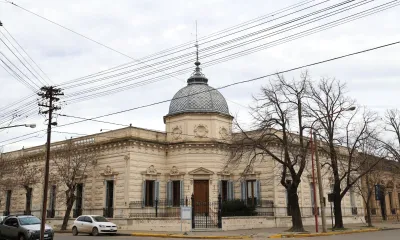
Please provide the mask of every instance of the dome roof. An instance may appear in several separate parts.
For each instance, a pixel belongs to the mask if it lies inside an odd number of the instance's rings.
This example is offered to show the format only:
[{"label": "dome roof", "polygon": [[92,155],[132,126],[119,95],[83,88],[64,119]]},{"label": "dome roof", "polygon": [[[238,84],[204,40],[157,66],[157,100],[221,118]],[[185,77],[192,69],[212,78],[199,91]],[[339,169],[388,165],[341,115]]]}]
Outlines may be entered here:
[{"label": "dome roof", "polygon": [[219,113],[231,116],[230,115],[228,106],[226,101],[222,94],[217,90],[207,85],[208,80],[201,72],[199,67],[200,63],[196,60],[196,70],[192,75],[187,81],[188,85],[177,92],[172,99],[170,104],[168,116],[174,115],[182,113]]}]

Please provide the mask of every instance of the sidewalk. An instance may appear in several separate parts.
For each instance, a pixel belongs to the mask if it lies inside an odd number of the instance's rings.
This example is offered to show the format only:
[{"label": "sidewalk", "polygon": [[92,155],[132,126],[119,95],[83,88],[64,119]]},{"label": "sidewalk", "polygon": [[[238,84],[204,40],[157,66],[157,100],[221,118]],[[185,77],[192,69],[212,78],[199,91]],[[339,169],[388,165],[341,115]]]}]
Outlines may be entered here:
[{"label": "sidewalk", "polygon": [[[256,229],[244,230],[226,231],[216,230],[210,229],[210,231],[193,231],[184,233],[182,232],[157,232],[153,231],[149,232],[143,231],[136,231],[122,230],[118,231],[118,235],[143,237],[178,238],[206,239],[265,239],[272,236],[282,234],[293,234],[289,232],[284,232],[289,228],[267,228],[263,229]],[[375,231],[381,230],[385,230],[400,229],[400,221],[395,223],[374,223]],[[364,231],[368,229],[365,224],[347,224],[345,226],[348,231],[360,230]],[[312,234],[315,233],[315,226],[305,226],[305,230]],[[319,230],[321,230],[323,226],[319,226]],[[329,224],[328,228],[331,226]]]}]

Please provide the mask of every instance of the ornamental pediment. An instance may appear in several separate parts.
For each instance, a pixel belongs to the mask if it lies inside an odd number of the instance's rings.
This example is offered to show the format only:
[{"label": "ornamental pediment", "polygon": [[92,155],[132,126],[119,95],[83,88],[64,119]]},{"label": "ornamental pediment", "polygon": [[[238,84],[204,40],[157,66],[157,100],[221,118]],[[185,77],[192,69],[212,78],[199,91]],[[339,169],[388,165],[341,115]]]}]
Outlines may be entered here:
[{"label": "ornamental pediment", "polygon": [[153,166],[155,165],[152,165],[148,167],[147,170],[142,172],[142,175],[152,175],[157,176],[155,175],[159,175],[162,173],[159,173],[155,167]]},{"label": "ornamental pediment", "polygon": [[185,174],[184,172],[180,172],[176,166],[173,166],[171,169],[169,174],[172,176],[175,175],[185,175]]},{"label": "ornamental pediment", "polygon": [[201,167],[199,168],[198,168],[189,172],[190,175],[213,175],[214,173],[214,172],[205,168]]},{"label": "ornamental pediment", "polygon": [[112,166],[107,165],[103,172],[100,174],[103,176],[112,176],[117,175],[120,173],[113,171],[114,170],[110,167]]},{"label": "ornamental pediment", "polygon": [[229,170],[225,169],[223,171],[216,173],[219,175],[226,176],[230,176],[232,174]]}]

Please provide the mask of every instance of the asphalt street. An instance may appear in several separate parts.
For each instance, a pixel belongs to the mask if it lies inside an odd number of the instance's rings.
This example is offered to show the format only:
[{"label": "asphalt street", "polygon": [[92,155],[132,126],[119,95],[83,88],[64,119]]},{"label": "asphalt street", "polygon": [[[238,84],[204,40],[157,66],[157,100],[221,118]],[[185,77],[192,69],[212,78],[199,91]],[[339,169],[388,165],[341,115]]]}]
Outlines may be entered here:
[{"label": "asphalt street", "polygon": [[[357,234],[341,235],[313,238],[295,238],[298,239],[312,239],[317,240],[315,239],[328,240],[374,240],[378,239],[393,240],[398,240],[400,235],[400,230],[389,230],[385,231],[377,232],[361,233]],[[72,236],[72,234],[57,234],[55,240],[71,240],[69,239],[78,240],[94,240],[92,239],[105,240],[111,239],[124,240],[140,239],[151,240],[160,240],[161,238],[155,238],[145,237],[147,238],[140,237],[118,236],[100,236],[96,237],[85,235],[76,236]],[[263,238],[252,238],[255,239],[266,239],[265,237]],[[172,240],[173,238],[162,238],[168,240],[168,239]]]}]

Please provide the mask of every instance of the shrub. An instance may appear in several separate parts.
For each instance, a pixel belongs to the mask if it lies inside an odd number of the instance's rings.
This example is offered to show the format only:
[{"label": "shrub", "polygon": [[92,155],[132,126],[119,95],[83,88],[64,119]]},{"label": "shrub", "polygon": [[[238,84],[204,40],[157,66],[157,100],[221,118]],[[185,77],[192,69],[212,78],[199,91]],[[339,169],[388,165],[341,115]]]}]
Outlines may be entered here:
[{"label": "shrub", "polygon": [[256,211],[254,206],[250,206],[246,205],[244,201],[240,200],[230,200],[222,203],[222,216],[253,216],[257,215]]}]

